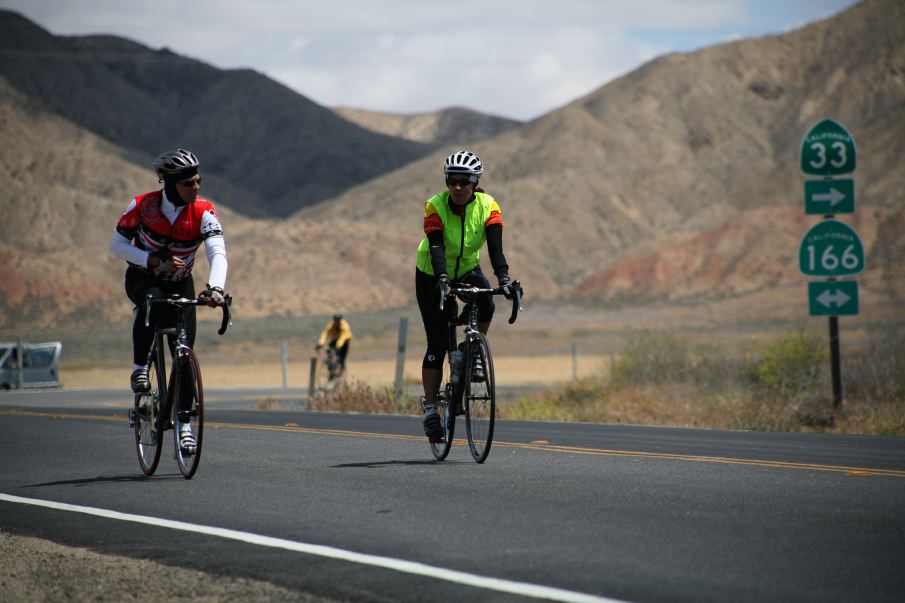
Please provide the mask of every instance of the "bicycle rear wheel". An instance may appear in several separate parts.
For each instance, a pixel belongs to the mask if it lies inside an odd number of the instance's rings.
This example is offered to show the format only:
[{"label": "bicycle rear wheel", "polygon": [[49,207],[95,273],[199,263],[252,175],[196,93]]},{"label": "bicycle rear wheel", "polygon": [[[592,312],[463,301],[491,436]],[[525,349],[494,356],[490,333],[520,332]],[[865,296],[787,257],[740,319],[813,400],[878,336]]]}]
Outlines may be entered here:
[{"label": "bicycle rear wheel", "polygon": [[[177,463],[182,474],[186,479],[190,479],[196,471],[199,463],[202,449],[203,425],[203,391],[200,370],[197,360],[191,349],[184,349],[179,352],[180,372],[180,383],[176,385],[173,408],[174,426],[174,440]],[[190,430],[195,442],[195,449],[183,448],[180,444],[180,438],[184,429]]]},{"label": "bicycle rear wheel", "polygon": [[150,392],[135,395],[133,413],[135,443],[139,464],[144,474],[149,476],[154,473],[158,465],[161,453],[161,432],[159,422],[159,415],[161,404],[161,394],[159,388],[160,383],[156,353],[152,355],[148,376],[151,386]]},{"label": "bicycle rear wheel", "polygon": [[451,382],[449,360],[443,363],[443,377],[436,401],[437,405],[437,410],[440,415],[444,429],[444,437],[443,442],[437,443],[430,442],[431,450],[437,460],[443,460],[447,457],[451,447],[454,435],[455,423],[455,411],[456,389]]},{"label": "bicycle rear wheel", "polygon": [[[479,333],[470,340],[466,356],[465,387],[465,401],[466,429],[469,448],[474,460],[479,463],[483,463],[489,454],[493,437],[495,418],[495,379],[491,351],[485,336]],[[476,359],[480,360],[483,370],[482,378],[475,374]]]},{"label": "bicycle rear wheel", "polygon": [[332,388],[333,384],[331,377],[332,372],[330,360],[327,354],[320,354],[317,359],[317,363],[315,377],[315,386],[318,391],[325,391]]}]

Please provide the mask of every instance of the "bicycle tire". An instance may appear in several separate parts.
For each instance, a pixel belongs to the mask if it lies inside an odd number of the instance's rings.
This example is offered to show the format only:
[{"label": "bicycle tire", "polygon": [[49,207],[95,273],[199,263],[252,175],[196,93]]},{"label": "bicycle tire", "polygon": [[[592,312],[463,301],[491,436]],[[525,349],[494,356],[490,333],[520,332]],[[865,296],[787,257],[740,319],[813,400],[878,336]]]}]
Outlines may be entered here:
[{"label": "bicycle tire", "polygon": [[[492,444],[495,421],[495,380],[492,356],[486,337],[478,332],[468,343],[466,355],[465,388],[465,406],[466,430],[469,449],[474,460],[479,463],[483,463],[489,454]],[[483,364],[484,377],[480,382],[473,379],[475,355],[479,355]]]},{"label": "bicycle tire", "polygon": [[441,461],[447,458],[453,441],[455,428],[455,388],[451,382],[451,371],[448,358],[443,364],[443,375],[436,401],[437,405],[437,410],[440,415],[444,429],[444,441],[439,443],[430,442],[430,447],[435,458]]},{"label": "bicycle tire", "polygon": [[323,353],[318,356],[315,377],[315,384],[317,391],[326,391],[331,389],[333,383],[330,378],[331,370],[330,368],[327,354]]},{"label": "bicycle tire", "polygon": [[[186,348],[179,352],[180,369],[179,374],[181,383],[177,384],[173,404],[174,442],[177,463],[184,478],[191,479],[197,470],[201,455],[203,435],[203,390],[200,369],[196,358],[192,350]],[[184,425],[189,425],[196,442],[194,451],[183,450],[180,446],[180,436]],[[191,399],[186,403],[183,397],[187,395]]]},{"label": "bicycle tire", "polygon": [[148,375],[151,386],[150,392],[135,395],[134,400],[133,412],[135,441],[136,452],[141,470],[147,476],[153,475],[159,463],[161,451],[162,432],[159,425],[160,399],[160,388],[161,380],[159,376],[157,354],[152,352]]}]

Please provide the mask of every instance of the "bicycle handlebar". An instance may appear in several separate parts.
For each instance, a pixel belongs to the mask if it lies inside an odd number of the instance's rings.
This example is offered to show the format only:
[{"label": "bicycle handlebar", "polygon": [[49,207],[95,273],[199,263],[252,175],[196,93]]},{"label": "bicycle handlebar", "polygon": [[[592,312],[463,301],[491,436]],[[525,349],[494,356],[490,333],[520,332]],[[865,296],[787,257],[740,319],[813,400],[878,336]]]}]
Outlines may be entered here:
[{"label": "bicycle handlebar", "polygon": [[[150,327],[150,317],[152,304],[164,304],[182,307],[189,306],[207,305],[206,301],[199,299],[193,299],[178,296],[174,297],[156,298],[148,295],[146,299],[145,310],[145,327]],[[223,335],[231,323],[231,310],[232,296],[229,294],[225,294],[223,303],[218,305],[222,310],[223,316],[218,334]]]},{"label": "bicycle handlebar", "polygon": [[[502,287],[488,289],[455,283],[451,283],[448,285],[440,288],[440,310],[444,310],[444,302],[447,297],[457,297],[464,302],[468,302],[470,298],[476,295],[506,295]],[[521,300],[523,292],[519,281],[511,281],[510,286],[512,290],[512,311],[508,321],[511,325],[516,321],[519,311],[523,311]]]}]

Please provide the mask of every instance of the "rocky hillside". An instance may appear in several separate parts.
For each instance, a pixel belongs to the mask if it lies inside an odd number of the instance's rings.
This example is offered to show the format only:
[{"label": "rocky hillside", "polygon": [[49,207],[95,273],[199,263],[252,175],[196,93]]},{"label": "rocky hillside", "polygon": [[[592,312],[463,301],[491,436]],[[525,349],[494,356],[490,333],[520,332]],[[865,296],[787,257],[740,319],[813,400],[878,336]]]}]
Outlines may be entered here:
[{"label": "rocky hillside", "polygon": [[521,123],[515,120],[485,114],[461,107],[453,107],[433,112],[412,114],[398,114],[378,112],[345,107],[338,107],[333,110],[346,119],[369,130],[387,135],[446,148],[460,148],[472,145],[476,142],[496,135]]},{"label": "rocky hillside", "polygon": [[[511,265],[533,283],[536,294],[612,302],[692,299],[711,290],[689,270],[654,271],[638,258],[706,253],[708,248],[693,242],[719,240],[731,259],[720,273],[724,294],[774,287],[778,277],[802,280],[795,265],[798,243],[806,230],[798,158],[801,139],[812,123],[831,116],[850,129],[859,146],[857,219],[896,224],[903,202],[905,125],[905,4],[891,0],[868,0],[830,19],[786,34],[727,43],[692,53],[666,55],[562,108],[482,143],[476,150],[488,168],[482,183],[503,205]],[[301,212],[298,218],[323,220],[332,217],[397,225],[402,215],[411,216],[403,228],[418,232],[418,202],[442,186],[438,171],[443,158],[439,151],[365,187],[352,189],[329,204]],[[784,226],[779,232],[766,234],[758,244],[719,235],[737,230],[759,234],[773,216]],[[743,256],[771,268],[747,274],[733,272]],[[901,249],[894,241],[873,241],[867,231],[865,243],[881,249]],[[631,274],[617,288],[606,274]],[[902,288],[902,270],[896,262],[888,267]],[[895,229],[878,229],[878,237]],[[688,261],[704,261],[693,254]],[[880,269],[872,259],[867,266]]]},{"label": "rocky hillside", "polygon": [[40,110],[52,113],[123,148],[129,161],[145,166],[162,150],[182,145],[195,151],[207,167],[206,173],[218,177],[217,191],[238,211],[251,216],[285,216],[303,206],[315,204],[369,178],[390,171],[425,154],[430,146],[365,130],[265,76],[250,70],[221,70],[163,49],[155,50],[125,39],[111,36],[55,36],[16,13],[0,10],[0,75]]},{"label": "rocky hillside", "polygon": [[[805,278],[798,274],[796,259],[800,239],[817,217],[804,217],[798,155],[802,135],[817,120],[831,116],[849,129],[858,143],[858,211],[841,218],[856,227],[868,251],[868,272],[861,277],[863,304],[880,321],[896,315],[905,296],[905,168],[905,4],[897,0],[868,0],[835,17],[786,34],[723,44],[692,53],[666,55],[562,108],[472,146],[488,166],[482,185],[503,204],[506,247],[513,274],[523,279],[532,299],[578,300],[588,304],[695,304],[705,300],[727,300],[726,311],[745,320],[768,319],[767,313],[804,316]],[[0,327],[13,321],[56,322],[69,318],[124,316],[128,309],[121,290],[122,265],[107,257],[106,244],[116,220],[132,195],[155,187],[149,168],[132,163],[134,152],[51,110],[8,81],[0,80],[0,136],[16,145],[0,145],[0,176],[8,184],[0,199],[3,221],[0,231]],[[443,187],[441,165],[447,149],[441,149],[284,219],[250,219],[228,210],[227,187],[205,172],[205,190],[222,210],[230,254],[230,289],[236,293],[238,315],[282,315],[398,306],[413,303],[413,256],[420,235],[423,200]],[[207,274],[203,260],[198,281]]]}]

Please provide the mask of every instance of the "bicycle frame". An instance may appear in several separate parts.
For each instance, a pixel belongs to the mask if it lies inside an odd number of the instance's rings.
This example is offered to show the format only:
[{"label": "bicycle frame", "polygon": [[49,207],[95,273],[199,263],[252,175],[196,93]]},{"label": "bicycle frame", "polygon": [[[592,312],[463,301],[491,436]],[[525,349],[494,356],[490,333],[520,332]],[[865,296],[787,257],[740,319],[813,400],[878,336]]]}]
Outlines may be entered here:
[{"label": "bicycle frame", "polygon": [[[206,300],[188,299],[175,295],[164,298],[148,296],[145,303],[145,325],[150,326],[152,308],[159,303],[174,306],[176,315],[176,327],[155,326],[153,338],[147,359],[149,370],[153,370],[154,382],[148,392],[136,392],[133,407],[130,411],[130,426],[134,429],[136,450],[144,475],[152,475],[158,466],[163,431],[173,428],[175,448],[174,454],[182,476],[189,480],[197,469],[201,452],[203,428],[203,388],[200,369],[189,341],[185,310],[188,306],[207,305]],[[222,335],[231,321],[231,296],[227,295],[219,305],[223,312],[223,320],[218,332]],[[165,347],[170,347],[172,360],[168,377]],[[163,344],[166,336],[168,345]]]},{"label": "bicycle frame", "polygon": [[[505,292],[502,288],[487,289],[455,283],[442,286],[440,292],[440,311],[445,312],[448,325],[448,352],[449,376],[442,382],[436,396],[437,403],[443,410],[442,417],[445,433],[442,441],[432,441],[430,445],[436,460],[443,460],[448,455],[454,434],[457,414],[465,414],[469,448],[475,461],[481,463],[486,459],[491,446],[495,413],[495,390],[491,352],[486,338],[479,330],[477,298],[481,296],[504,295],[510,292],[513,306],[509,324],[514,322],[521,307],[521,288],[518,281],[513,281],[511,289]],[[458,347],[456,329],[463,325],[464,348],[463,363],[459,366],[454,365],[452,358]],[[472,359],[475,352],[485,365],[480,377],[473,378],[474,365]],[[467,305],[460,316],[457,301],[460,300]],[[475,384],[480,382],[484,384],[483,393]],[[448,298],[452,305],[445,306]]]}]

